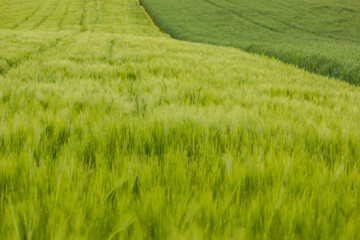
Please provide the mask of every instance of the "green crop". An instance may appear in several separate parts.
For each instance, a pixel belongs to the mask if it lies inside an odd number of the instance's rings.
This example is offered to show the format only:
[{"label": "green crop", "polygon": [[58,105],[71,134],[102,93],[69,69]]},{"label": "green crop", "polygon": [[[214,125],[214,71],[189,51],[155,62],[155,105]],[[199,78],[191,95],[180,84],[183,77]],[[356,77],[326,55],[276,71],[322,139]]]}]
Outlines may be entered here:
[{"label": "green crop", "polygon": [[341,79],[352,84],[360,85],[360,1],[346,0],[222,0],[141,0],[154,19],[156,23],[172,36],[179,39],[236,47],[251,52],[277,58],[284,62],[293,64],[312,72]]},{"label": "green crop", "polygon": [[359,88],[335,79],[319,76],[266,57],[253,55],[237,49],[174,40],[157,30],[136,0],[39,0],[0,0],[0,154],[0,239],[358,239],[360,235],[359,223],[360,219],[360,93]]}]

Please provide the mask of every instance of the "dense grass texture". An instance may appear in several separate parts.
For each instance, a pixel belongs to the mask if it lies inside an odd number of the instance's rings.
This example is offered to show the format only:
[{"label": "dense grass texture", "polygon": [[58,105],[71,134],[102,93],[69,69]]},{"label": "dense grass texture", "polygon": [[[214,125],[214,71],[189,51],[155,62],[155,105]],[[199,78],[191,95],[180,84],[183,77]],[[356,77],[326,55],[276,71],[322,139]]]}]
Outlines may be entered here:
[{"label": "dense grass texture", "polygon": [[312,72],[341,79],[356,85],[360,84],[360,1],[354,0],[230,0],[140,0],[157,24],[172,36],[179,39],[236,47],[247,51],[277,58],[284,62],[293,64]]},{"label": "dense grass texture", "polygon": [[237,49],[178,41],[160,33],[135,0],[38,0],[0,0],[0,67],[0,239],[360,239],[360,203],[360,92],[358,88],[334,79],[318,76],[282,63],[276,60],[250,54]]}]

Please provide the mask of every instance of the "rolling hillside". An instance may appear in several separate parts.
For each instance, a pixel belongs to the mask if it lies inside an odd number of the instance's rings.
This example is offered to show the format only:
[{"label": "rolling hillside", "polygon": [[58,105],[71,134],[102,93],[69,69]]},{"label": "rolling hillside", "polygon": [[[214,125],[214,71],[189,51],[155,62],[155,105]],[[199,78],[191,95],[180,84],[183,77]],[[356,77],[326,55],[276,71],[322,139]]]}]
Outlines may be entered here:
[{"label": "rolling hillside", "polygon": [[347,83],[313,74],[275,60],[247,53],[237,49],[174,40],[157,29],[136,0],[30,0],[0,0],[0,236],[4,239],[294,239],[359,239],[360,203],[360,89]]},{"label": "rolling hillside", "polygon": [[284,62],[293,64],[309,71],[340,79],[356,85],[360,84],[360,1],[340,0],[294,0],[290,1],[282,0],[186,0],[179,1],[175,0],[141,0],[156,22],[161,27],[172,36],[179,39],[236,47],[251,52],[277,58]]}]

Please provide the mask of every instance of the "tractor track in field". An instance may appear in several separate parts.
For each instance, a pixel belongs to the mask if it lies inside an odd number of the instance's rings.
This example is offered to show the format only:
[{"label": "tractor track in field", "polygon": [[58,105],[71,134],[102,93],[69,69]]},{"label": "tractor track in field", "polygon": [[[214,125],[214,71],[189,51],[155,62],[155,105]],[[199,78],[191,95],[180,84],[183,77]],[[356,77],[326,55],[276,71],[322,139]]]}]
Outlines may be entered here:
[{"label": "tractor track in field", "polygon": [[[340,41],[344,41],[353,42],[359,43],[360,41],[357,41],[353,39],[351,40],[338,37],[328,34],[319,34],[315,31],[309,29],[303,28],[289,22],[287,22],[283,21],[278,18],[268,14],[262,11],[257,9],[244,6],[239,6],[242,8],[259,14],[285,26],[291,29],[292,29],[305,33],[313,35],[317,37],[325,37]],[[228,1],[231,3],[235,5],[237,3],[233,1]],[[223,9],[227,9],[226,7],[222,7]],[[207,1],[209,0],[205,0],[203,1]]]},{"label": "tractor track in field", "polygon": [[230,13],[237,16],[242,19],[247,21],[259,27],[261,27],[268,30],[272,32],[280,33],[284,33],[276,29],[265,25],[261,23],[255,21],[233,10],[228,9],[222,6],[208,0],[201,0],[204,2],[217,8]]},{"label": "tractor track in field", "polygon": [[59,4],[59,1],[61,0],[58,0],[54,3],[56,4],[53,4],[51,9],[48,15],[47,15],[43,18],[37,23],[32,27],[32,30],[34,30],[44,23],[49,17],[53,15],[53,14],[57,8]]},{"label": "tractor track in field", "polygon": [[251,11],[258,13],[271,19],[276,22],[284,25],[285,26],[298,31],[309,34],[319,37],[324,37],[329,38],[340,41],[346,41],[359,43],[360,41],[352,40],[336,37],[332,35],[324,34],[319,34],[315,31],[303,28],[295,25],[288,22],[283,21],[277,18],[267,14],[257,9],[250,8],[248,7],[243,7]]},{"label": "tractor track in field", "polygon": [[41,8],[47,0],[43,0],[38,6],[37,8],[33,10],[33,12],[29,15],[27,16],[22,20],[18,23],[10,27],[10,29],[14,29],[21,25],[29,20],[29,18],[33,17]]},{"label": "tractor track in field", "polygon": [[6,74],[10,71],[19,67],[24,64],[30,60],[35,56],[44,54],[53,49],[59,46],[60,43],[63,42],[69,37],[73,38],[74,37],[80,33],[81,32],[76,32],[75,34],[64,36],[65,37],[55,39],[49,46],[41,46],[40,48],[35,51],[31,52],[27,54],[22,58],[16,61],[8,63],[9,64],[9,68],[4,71],[0,73],[0,76],[6,76]]},{"label": "tractor track in field", "polygon": [[99,4],[98,0],[95,0],[95,19],[94,24],[97,24],[99,20]]},{"label": "tractor track in field", "polygon": [[81,30],[82,32],[87,30],[87,26],[86,28],[85,23],[87,12],[87,8],[88,0],[85,0],[84,2],[82,14],[81,13],[79,24],[81,26]]},{"label": "tractor track in field", "polygon": [[27,54],[22,58],[17,60],[17,61],[12,62],[8,62],[9,66],[9,68],[4,71],[0,74],[1,76],[5,76],[7,73],[13,69],[15,69],[28,61],[33,57],[39,54],[44,53],[52,49],[57,47],[58,45],[63,39],[56,39],[50,46],[46,47],[47,46],[42,46],[38,49],[35,51],[31,52]]},{"label": "tractor track in field", "polygon": [[72,0],[68,0],[65,10],[64,14],[61,18],[58,23],[58,26],[59,30],[60,30],[64,21],[68,14],[71,1]]},{"label": "tractor track in field", "polygon": [[111,39],[108,45],[107,56],[105,60],[108,64],[113,65],[114,65],[113,56],[115,43],[115,39]]},{"label": "tractor track in field", "polygon": [[93,0],[94,7],[93,5],[94,12],[94,16],[93,14],[94,17],[93,21],[91,21],[90,31],[94,32],[97,24],[99,21],[99,4],[98,0]]}]

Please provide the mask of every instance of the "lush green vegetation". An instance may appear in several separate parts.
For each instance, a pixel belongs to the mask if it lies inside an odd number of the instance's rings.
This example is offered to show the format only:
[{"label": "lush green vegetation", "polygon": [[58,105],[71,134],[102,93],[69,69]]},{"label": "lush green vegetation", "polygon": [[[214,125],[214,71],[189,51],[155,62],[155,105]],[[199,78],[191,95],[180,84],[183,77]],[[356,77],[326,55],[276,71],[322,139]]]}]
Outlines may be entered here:
[{"label": "lush green vegetation", "polygon": [[360,84],[360,1],[344,0],[240,0],[141,0],[154,19],[156,23],[172,36],[179,39],[236,47],[252,52],[274,57],[288,63],[294,64],[309,71],[341,79],[353,84]]},{"label": "lush green vegetation", "polygon": [[360,89],[346,83],[315,75],[268,58],[254,55],[235,49],[173,40],[158,31],[135,0],[65,0],[0,0],[0,237],[6,239],[255,239],[358,239],[360,235],[358,224],[360,220]]}]

